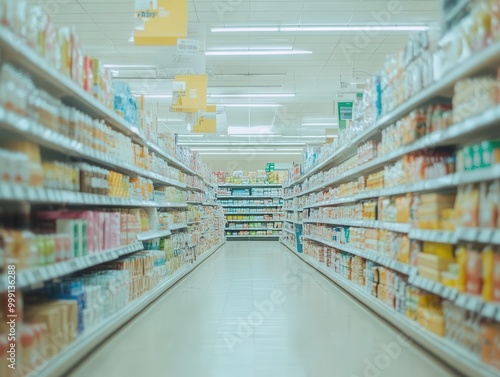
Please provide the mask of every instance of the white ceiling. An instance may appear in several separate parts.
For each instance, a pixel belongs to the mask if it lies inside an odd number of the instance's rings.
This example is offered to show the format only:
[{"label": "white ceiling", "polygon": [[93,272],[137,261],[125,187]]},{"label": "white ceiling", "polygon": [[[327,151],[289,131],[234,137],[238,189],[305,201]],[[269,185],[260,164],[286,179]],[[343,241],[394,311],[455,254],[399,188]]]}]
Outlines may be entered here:
[{"label": "white ceiling", "polygon": [[[369,35],[369,42],[352,54],[345,53],[361,42],[361,32],[311,32],[211,33],[211,27],[236,26],[330,25],[364,25],[377,23],[376,14],[384,13],[396,2],[403,10],[398,14],[391,14],[390,25],[426,25],[436,23],[440,17],[439,0],[406,0],[392,1],[362,0],[340,1],[336,0],[316,1],[292,0],[257,1],[253,0],[189,0],[188,18],[190,25],[205,24],[207,32],[206,49],[211,50],[241,48],[288,48],[313,51],[310,55],[277,56],[207,57],[207,68],[209,75],[209,93],[237,94],[246,93],[294,93],[293,98],[251,100],[255,103],[277,103],[283,105],[278,108],[227,108],[229,126],[273,126],[282,135],[324,135],[324,127],[301,127],[302,122],[323,122],[335,119],[335,100],[348,99],[358,90],[355,83],[364,83],[369,76],[380,72],[386,55],[405,45],[408,32],[382,32]],[[138,47],[129,42],[134,26],[134,0],[64,0],[62,6],[60,0],[30,0],[31,3],[57,3],[51,14],[56,24],[76,26],[86,53],[101,58],[105,63],[124,65],[157,65],[163,49],[156,47]],[[170,92],[171,80],[152,80],[157,72],[142,70],[119,71],[119,77],[134,78],[129,81],[133,89],[158,92]],[[159,113],[160,118],[173,118],[168,112],[170,99],[157,99],[148,101]],[[167,124],[172,131],[187,134],[184,122]],[[248,99],[224,100],[217,103],[248,102]],[[347,88],[341,88],[341,81],[349,83]],[[309,142],[317,140],[308,138],[302,140]],[[192,138],[198,142],[204,139]],[[208,139],[222,140],[212,137]]]}]

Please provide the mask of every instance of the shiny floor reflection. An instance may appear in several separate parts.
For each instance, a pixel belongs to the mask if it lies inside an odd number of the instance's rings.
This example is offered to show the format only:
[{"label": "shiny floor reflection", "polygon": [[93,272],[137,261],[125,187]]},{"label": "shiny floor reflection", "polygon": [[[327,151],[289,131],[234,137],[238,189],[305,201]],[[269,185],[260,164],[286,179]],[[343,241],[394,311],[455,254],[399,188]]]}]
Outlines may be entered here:
[{"label": "shiny floor reflection", "polygon": [[126,377],[130,376],[165,377],[353,377],[444,377],[457,375],[416,346],[411,344],[395,330],[362,306],[313,269],[306,265],[277,242],[229,242],[198,268],[97,350],[71,373],[71,377]]}]

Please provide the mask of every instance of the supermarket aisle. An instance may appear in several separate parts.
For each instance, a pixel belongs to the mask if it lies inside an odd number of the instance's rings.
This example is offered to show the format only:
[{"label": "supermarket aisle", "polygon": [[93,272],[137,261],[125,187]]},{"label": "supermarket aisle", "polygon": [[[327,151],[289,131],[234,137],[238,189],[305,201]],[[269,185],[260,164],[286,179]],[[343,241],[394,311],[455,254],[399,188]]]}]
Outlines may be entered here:
[{"label": "supermarket aisle", "polygon": [[158,376],[193,377],[319,377],[327,376],[344,377],[398,377],[457,376],[441,364],[410,344],[395,331],[374,315],[368,312],[312,268],[307,266],[277,242],[230,242],[144,313],[91,355],[70,377]]}]

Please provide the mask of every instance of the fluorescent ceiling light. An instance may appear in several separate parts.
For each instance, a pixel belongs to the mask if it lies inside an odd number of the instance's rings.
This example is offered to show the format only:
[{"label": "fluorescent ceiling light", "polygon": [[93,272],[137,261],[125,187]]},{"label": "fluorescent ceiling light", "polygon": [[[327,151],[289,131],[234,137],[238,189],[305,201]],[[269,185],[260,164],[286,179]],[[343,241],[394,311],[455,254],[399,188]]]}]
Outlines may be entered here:
[{"label": "fluorescent ceiling light", "polygon": [[[247,154],[254,152],[251,150],[247,151],[235,152],[230,153],[226,152],[218,152],[220,153],[214,152],[198,152],[199,155],[249,155]],[[281,153],[275,152],[255,152],[255,154],[264,155],[302,155],[302,152],[285,152]]]},{"label": "fluorescent ceiling light", "polygon": [[234,108],[241,107],[246,107],[263,108],[270,107],[268,108],[280,107],[283,105],[279,104],[263,104],[245,103],[247,104],[241,103],[243,104],[217,104],[217,106],[232,107],[236,107]]},{"label": "fluorescent ceiling light", "polygon": [[279,27],[230,27],[226,28],[222,27],[215,27],[217,28],[212,28],[211,31],[215,33],[220,32],[275,32],[279,31]]},{"label": "fluorescent ceiling light", "polygon": [[155,69],[157,68],[156,65],[125,65],[107,64],[102,65],[106,68],[115,69]]},{"label": "fluorescent ceiling light", "polygon": [[213,94],[209,95],[209,97],[216,98],[286,98],[295,97],[295,94],[291,93],[278,93],[274,94],[270,93],[251,93],[247,94]]},{"label": "fluorescent ceiling light", "polygon": [[338,26],[332,25],[330,26],[292,26],[270,27],[240,27],[218,28],[211,28],[212,32],[279,32],[307,32],[330,31],[340,31],[338,32],[347,31],[425,31],[429,29],[429,26],[419,25],[356,25]]},{"label": "fluorescent ceiling light", "polygon": [[282,77],[287,75],[284,73],[274,73],[276,74],[270,73],[266,73],[262,74],[258,73],[244,73],[228,74],[221,73],[217,74],[214,74],[214,76],[221,76],[228,77],[226,76],[237,77],[276,77]]},{"label": "fluorescent ceiling light", "polygon": [[362,25],[356,26],[302,26],[284,27],[280,27],[280,31],[285,32],[304,32],[327,31],[424,31],[428,30],[428,26],[417,26],[413,25],[401,26],[395,25],[391,26],[375,25]]},{"label": "fluorescent ceiling light", "polygon": [[300,125],[305,126],[338,126],[338,123],[328,122],[323,122],[325,123],[319,122],[314,122],[310,123],[303,123]]},{"label": "fluorescent ceiling light", "polygon": [[[236,146],[240,145],[245,146],[250,146],[255,145],[260,147],[263,146],[273,146],[277,147],[286,146],[301,146],[307,144],[303,142],[295,142],[279,143],[275,142],[271,143],[260,143],[236,142],[216,142],[218,143],[213,143],[215,147],[216,146]],[[185,145],[190,146],[205,146],[208,144],[205,142],[184,142],[181,144]]]},{"label": "fluorescent ceiling light", "polygon": [[163,118],[159,118],[156,120],[163,122],[185,122],[185,120],[183,119],[171,119]]},{"label": "fluorescent ceiling light", "polygon": [[319,139],[327,137],[324,135],[320,135],[318,136],[281,136],[283,137],[292,139]]},{"label": "fluorescent ceiling light", "polygon": [[312,54],[312,51],[300,50],[290,50],[252,50],[230,51],[208,51],[204,54],[207,56],[254,56],[275,55],[295,55],[308,54]]},{"label": "fluorescent ceiling light", "polygon": [[228,127],[228,134],[231,135],[248,135],[252,136],[257,135],[264,135],[271,134],[272,132],[272,126],[258,126],[256,127]]},{"label": "fluorescent ceiling light", "polygon": [[138,93],[134,94],[137,97],[144,96],[146,98],[172,98],[172,95],[170,94],[162,94],[164,95],[156,94],[136,94]]},{"label": "fluorescent ceiling light", "polygon": [[279,151],[277,152],[289,151],[300,152],[304,150],[301,148],[288,149],[286,148],[279,148],[265,149],[261,148],[245,147],[236,149],[232,149],[235,147],[231,148],[190,148],[194,151],[210,152],[221,151],[228,151],[226,152],[233,151],[237,152],[240,151],[245,151],[247,150],[265,152],[274,152]]}]

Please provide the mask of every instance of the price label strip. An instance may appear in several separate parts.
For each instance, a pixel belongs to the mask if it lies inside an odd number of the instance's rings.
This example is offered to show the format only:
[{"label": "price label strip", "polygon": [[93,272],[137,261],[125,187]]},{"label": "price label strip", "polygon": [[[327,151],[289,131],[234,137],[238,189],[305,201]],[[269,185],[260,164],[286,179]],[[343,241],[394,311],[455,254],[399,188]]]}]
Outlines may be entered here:
[{"label": "price label strip", "polygon": [[466,308],[468,301],[468,297],[462,294],[461,295],[460,294],[456,300],[455,299],[455,304],[460,307],[462,308]]},{"label": "price label strip", "polygon": [[494,231],[493,229],[482,229],[479,233],[478,237],[478,241],[481,243],[489,244],[491,240],[492,240]]}]

